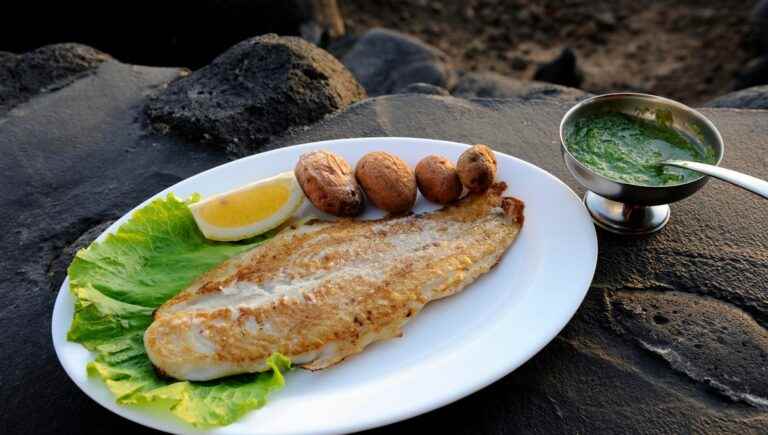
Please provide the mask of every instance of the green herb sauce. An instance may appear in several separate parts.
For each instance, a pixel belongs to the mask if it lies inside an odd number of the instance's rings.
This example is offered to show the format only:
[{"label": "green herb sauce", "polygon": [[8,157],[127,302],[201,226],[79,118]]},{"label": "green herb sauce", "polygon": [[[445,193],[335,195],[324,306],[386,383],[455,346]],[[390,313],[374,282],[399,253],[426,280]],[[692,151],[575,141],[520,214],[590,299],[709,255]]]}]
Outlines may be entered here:
[{"label": "green herb sauce", "polygon": [[576,121],[566,133],[566,145],[570,153],[580,162],[596,172],[610,179],[635,185],[654,186],[664,186],[684,183],[699,177],[698,173],[684,169],[657,164],[658,162],[670,159],[689,160],[715,164],[716,158],[713,148],[701,145],[664,123],[654,122],[617,112],[608,112],[589,115]]}]

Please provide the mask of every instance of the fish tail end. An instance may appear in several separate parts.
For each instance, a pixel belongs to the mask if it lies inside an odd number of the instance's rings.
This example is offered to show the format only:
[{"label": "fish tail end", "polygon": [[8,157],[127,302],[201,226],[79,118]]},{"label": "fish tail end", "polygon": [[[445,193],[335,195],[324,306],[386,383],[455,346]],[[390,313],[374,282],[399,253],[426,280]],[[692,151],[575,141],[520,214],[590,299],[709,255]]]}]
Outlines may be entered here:
[{"label": "fish tail end", "polygon": [[518,225],[523,225],[524,221],[524,203],[520,200],[516,198],[510,197],[504,197],[501,201],[501,207],[504,213],[504,215],[510,222],[520,224]]}]

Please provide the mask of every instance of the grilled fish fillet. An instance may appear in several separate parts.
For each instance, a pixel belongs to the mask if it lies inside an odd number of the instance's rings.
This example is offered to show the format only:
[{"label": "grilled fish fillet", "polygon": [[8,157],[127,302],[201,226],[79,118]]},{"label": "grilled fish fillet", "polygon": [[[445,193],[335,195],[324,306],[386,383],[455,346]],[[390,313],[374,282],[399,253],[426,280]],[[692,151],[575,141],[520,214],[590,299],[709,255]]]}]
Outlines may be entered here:
[{"label": "grilled fish fillet", "polygon": [[401,335],[402,326],[429,302],[457,293],[493,267],[512,243],[523,225],[523,202],[502,195],[506,184],[498,182],[484,194],[468,196],[457,203],[435,212],[373,221],[345,220],[307,224],[295,229],[286,229],[269,241],[225,262],[207,273],[156,311],[154,321],[145,332],[144,343],[149,357],[158,370],[174,378],[192,380],[208,380],[229,375],[267,370],[265,361],[274,351],[286,355],[297,365],[313,370],[326,368],[361,350],[372,342]]}]

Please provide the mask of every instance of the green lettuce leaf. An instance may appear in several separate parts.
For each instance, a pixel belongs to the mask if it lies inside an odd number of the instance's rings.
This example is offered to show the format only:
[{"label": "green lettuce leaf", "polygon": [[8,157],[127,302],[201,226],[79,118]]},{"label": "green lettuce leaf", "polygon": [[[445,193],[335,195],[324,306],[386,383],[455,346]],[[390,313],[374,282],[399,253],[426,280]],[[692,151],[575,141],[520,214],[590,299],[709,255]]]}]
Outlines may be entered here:
[{"label": "green lettuce leaf", "polygon": [[267,360],[272,371],[259,374],[241,375],[208,382],[181,382],[158,376],[146,354],[143,344],[143,333],[151,323],[153,310],[188,286],[198,276],[231,257],[248,250],[270,237],[270,234],[235,243],[214,242],[206,239],[199,231],[187,205],[199,199],[196,195],[185,202],[170,194],[164,199],[157,199],[138,211],[113,234],[79,252],[68,269],[71,291],[75,299],[75,313],[67,339],[82,344],[97,355],[87,368],[89,374],[100,377],[122,405],[164,407],[184,421],[199,427],[205,427],[229,424],[249,411],[263,406],[269,393],[284,386],[283,373],[290,369],[290,361],[277,353]]}]

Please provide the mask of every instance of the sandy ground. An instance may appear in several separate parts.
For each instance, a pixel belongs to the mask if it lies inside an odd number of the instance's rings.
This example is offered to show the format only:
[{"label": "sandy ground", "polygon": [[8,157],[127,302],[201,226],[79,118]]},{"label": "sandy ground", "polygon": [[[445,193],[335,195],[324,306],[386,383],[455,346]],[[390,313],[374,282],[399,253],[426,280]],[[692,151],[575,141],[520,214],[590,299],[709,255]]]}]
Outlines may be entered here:
[{"label": "sandy ground", "polygon": [[582,88],[597,93],[618,90],[631,90],[664,95],[691,104],[697,104],[729,91],[736,72],[753,55],[747,22],[754,0],[663,0],[659,1],[637,0],[596,1],[580,0],[553,1],[504,0],[429,1],[425,0],[339,0],[349,33],[361,33],[370,27],[383,26],[412,34],[448,53],[457,68],[476,71],[489,70],[520,78],[531,78],[537,63],[552,59],[565,47],[574,48],[585,76]]}]

